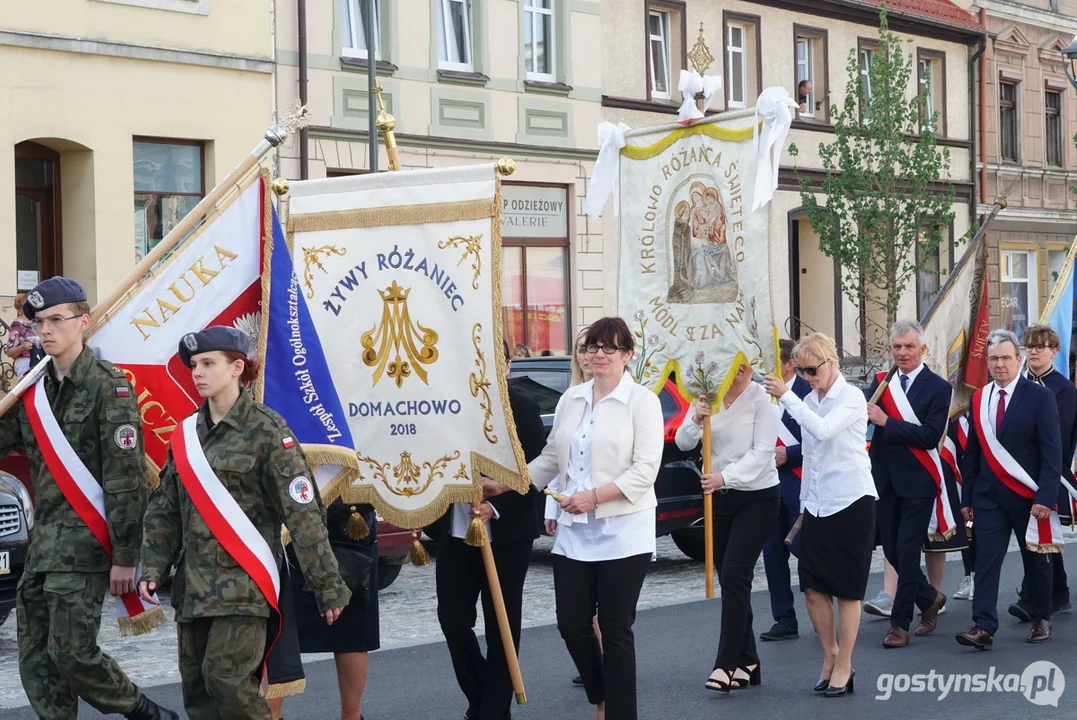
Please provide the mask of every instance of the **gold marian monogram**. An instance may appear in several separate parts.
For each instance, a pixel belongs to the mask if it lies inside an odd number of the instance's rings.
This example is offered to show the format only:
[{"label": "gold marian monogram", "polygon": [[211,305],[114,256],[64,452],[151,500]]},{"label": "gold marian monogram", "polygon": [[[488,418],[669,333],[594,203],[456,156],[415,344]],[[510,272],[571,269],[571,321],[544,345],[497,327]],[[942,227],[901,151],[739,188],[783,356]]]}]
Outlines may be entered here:
[{"label": "gold marian monogram", "polygon": [[480,347],[480,333],[482,328],[481,324],[477,323],[473,326],[472,336],[473,344],[476,352],[475,363],[477,370],[469,376],[469,385],[472,396],[480,400],[480,407],[484,412],[483,432],[488,442],[495,445],[498,441],[491,420],[493,412],[493,407],[489,392],[491,381],[486,377],[487,365],[484,354]]},{"label": "gold marian monogram", "polygon": [[317,248],[303,248],[304,260],[304,284],[307,289],[306,297],[311,300],[314,296],[314,291],[312,283],[312,265],[316,267],[324,273],[327,273],[326,269],[322,264],[319,258],[322,256],[336,255],[341,256],[346,255],[347,250],[338,248],[334,246],[324,246]]},{"label": "gold marian monogram", "polygon": [[410,288],[401,288],[395,280],[384,292],[379,291],[383,301],[383,312],[380,322],[361,336],[362,358],[365,365],[376,368],[373,377],[372,385],[376,386],[384,371],[388,369],[388,377],[401,387],[405,378],[414,372],[419,379],[427,384],[427,371],[421,366],[433,364],[438,359],[439,353],[436,347],[439,338],[438,333],[411,320],[407,302]]},{"label": "gold marian monogram", "polygon": [[457,236],[438,242],[438,248],[443,249],[448,247],[459,248],[462,242],[464,251],[458,263],[458,265],[468,258],[472,254],[474,257],[471,267],[473,271],[473,289],[479,290],[478,281],[481,270],[481,255],[480,257],[482,234],[468,237]]},{"label": "gold marian monogram", "polygon": [[[450,455],[443,456],[432,462],[416,463],[409,452],[401,452],[399,462],[395,465],[390,462],[382,462],[370,457],[358,455],[359,462],[368,466],[375,480],[379,481],[394,495],[409,498],[424,493],[436,479],[443,477],[449,463],[459,459],[461,452],[455,451]],[[360,471],[359,480],[365,479]],[[393,479],[389,479],[390,472]]]}]

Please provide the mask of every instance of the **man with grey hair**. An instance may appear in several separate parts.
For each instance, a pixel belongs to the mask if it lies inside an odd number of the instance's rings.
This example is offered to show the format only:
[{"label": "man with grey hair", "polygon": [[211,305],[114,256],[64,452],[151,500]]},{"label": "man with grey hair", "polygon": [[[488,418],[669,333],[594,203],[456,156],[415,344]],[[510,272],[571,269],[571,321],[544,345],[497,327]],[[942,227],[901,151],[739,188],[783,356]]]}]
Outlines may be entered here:
[{"label": "man with grey hair", "polygon": [[973,600],[973,627],[955,637],[960,644],[979,649],[991,649],[998,624],[997,602],[999,579],[1011,532],[1016,534],[1024,563],[1029,615],[1034,624],[1026,639],[1033,644],[1051,640],[1052,586],[1051,554],[1061,551],[1061,528],[1052,512],[1058,498],[1062,451],[1058,410],[1051,391],[1020,376],[1021,354],[1018,338],[1008,330],[994,330],[987,337],[987,364],[993,381],[975,393],[970,404],[971,426],[967,449],[962,460],[962,512],[965,522],[972,522],[976,554],[975,566],[976,590]]},{"label": "man with grey hair", "polygon": [[[945,604],[946,596],[931,585],[921,569],[921,548],[930,524],[939,533],[954,534],[956,522],[952,515],[933,518],[943,480],[937,449],[945,433],[952,391],[949,383],[924,365],[923,356],[927,349],[920,324],[908,319],[894,324],[889,338],[895,370],[877,403],[868,403],[868,419],[875,427],[869,452],[873,476],[879,496],[876,508],[877,527],[885,556],[898,573],[898,583],[890,618],[891,626],[883,641],[884,648],[907,647],[914,606],[921,610],[921,620],[914,633],[921,637],[934,631],[939,613]],[[872,396],[887,375],[880,372],[870,392]]]}]

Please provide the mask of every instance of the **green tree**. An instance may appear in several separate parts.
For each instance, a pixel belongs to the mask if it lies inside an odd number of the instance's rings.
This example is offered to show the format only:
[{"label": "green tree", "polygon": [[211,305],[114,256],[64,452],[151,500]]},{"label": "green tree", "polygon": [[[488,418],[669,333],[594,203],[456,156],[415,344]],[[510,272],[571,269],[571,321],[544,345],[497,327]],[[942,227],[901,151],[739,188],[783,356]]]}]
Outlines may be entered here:
[{"label": "green tree", "polygon": [[[889,324],[894,322],[903,290],[913,284],[927,257],[937,251],[943,234],[938,230],[953,221],[954,186],[947,182],[932,186],[947,174],[950,164],[949,151],[936,145],[937,112],[926,118],[927,88],[921,93],[920,79],[913,74],[914,61],[897,35],[889,31],[885,9],[880,13],[879,46],[872,54],[866,77],[862,72],[862,58],[851,49],[847,66],[847,89],[843,103],[832,108],[835,142],[820,144],[819,155],[826,175],[818,195],[807,178],[801,178],[802,204],[824,254],[839,261],[842,271],[841,284],[844,294],[860,307],[863,316],[872,305],[885,312]],[[797,147],[790,145],[790,155],[798,157]]]}]

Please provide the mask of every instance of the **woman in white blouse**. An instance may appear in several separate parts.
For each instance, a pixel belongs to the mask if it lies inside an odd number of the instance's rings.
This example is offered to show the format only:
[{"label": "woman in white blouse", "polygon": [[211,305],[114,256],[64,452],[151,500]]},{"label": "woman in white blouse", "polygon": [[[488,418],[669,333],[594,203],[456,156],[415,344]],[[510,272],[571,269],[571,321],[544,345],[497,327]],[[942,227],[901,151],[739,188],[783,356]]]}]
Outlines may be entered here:
[{"label": "woman in white blouse", "polygon": [[[843,380],[833,339],[821,333],[814,333],[801,340],[793,350],[797,373],[808,381],[813,390],[801,401],[778,377],[768,376],[763,380],[768,393],[780,398],[781,404],[802,427],[803,471],[801,493],[802,520],[799,571],[801,589],[824,655],[820,679],[813,689],[834,698],[853,692],[852,652],[856,640],[874,545],[876,492],[866,448],[867,408],[863,393]],[[835,636],[833,598],[838,600],[839,631]]]},{"label": "woman in white blouse", "polygon": [[703,422],[710,422],[712,434],[711,451],[712,467],[717,471],[701,476],[703,492],[714,505],[714,560],[720,584],[722,604],[720,641],[713,671],[705,684],[706,688],[721,692],[760,684],[761,673],[754,635],[751,590],[755,567],[778,514],[780,502],[779,480],[774,457],[780,415],[763,388],[752,381],[754,371],[745,363],[738,370],[717,414],[712,414],[711,404],[701,399],[686,416],[674,439],[681,450],[691,450],[701,442]]},{"label": "woman in white blouse", "polygon": [[[661,461],[664,441],[662,409],[656,394],[636,384],[625,370],[634,353],[633,333],[621,318],[603,318],[590,327],[584,340],[594,379],[567,391],[560,400],[546,448],[528,467],[533,482],[540,490],[560,475],[564,494],[553,550],[557,626],[582,678],[589,702],[597,706],[596,720],[637,720],[636,676],[633,626],[638,599],[655,544],[656,496],[653,487]],[[604,641],[600,647],[592,625],[596,612]]]}]

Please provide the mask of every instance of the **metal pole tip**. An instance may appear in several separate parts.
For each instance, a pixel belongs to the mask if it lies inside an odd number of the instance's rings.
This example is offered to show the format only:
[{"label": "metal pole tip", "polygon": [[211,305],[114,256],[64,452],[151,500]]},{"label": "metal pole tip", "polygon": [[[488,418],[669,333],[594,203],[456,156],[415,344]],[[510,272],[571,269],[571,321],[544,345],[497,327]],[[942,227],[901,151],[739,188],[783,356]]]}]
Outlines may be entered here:
[{"label": "metal pole tip", "polygon": [[509,157],[502,157],[495,164],[495,169],[498,174],[502,176],[509,176],[513,174],[516,168],[515,161]]}]

